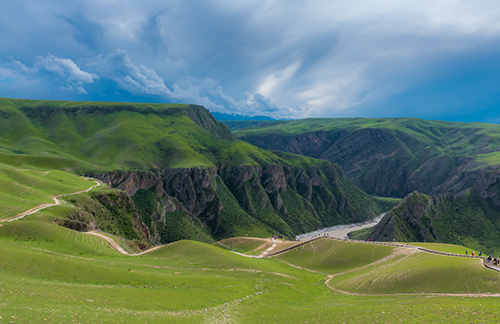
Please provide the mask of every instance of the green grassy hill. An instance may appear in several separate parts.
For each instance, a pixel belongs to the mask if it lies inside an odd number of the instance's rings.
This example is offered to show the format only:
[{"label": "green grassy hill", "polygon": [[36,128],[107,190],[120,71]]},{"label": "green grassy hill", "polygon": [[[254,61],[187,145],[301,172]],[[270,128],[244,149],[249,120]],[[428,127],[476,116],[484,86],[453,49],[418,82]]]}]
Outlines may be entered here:
[{"label": "green grassy hill", "polygon": [[368,245],[361,243],[355,243],[344,241],[329,239],[319,239],[297,247],[277,256],[278,259],[303,268],[310,269],[329,274],[339,273],[358,268],[380,260],[394,252],[394,248],[389,246],[379,245]]},{"label": "green grassy hill", "polygon": [[[325,226],[362,221],[373,217],[386,206],[362,192],[346,180],[338,166],[325,161],[284,153],[275,153],[260,149],[242,141],[238,141],[226,126],[218,122],[204,107],[191,105],[82,102],[4,99],[0,100],[0,163],[11,169],[30,169],[40,173],[58,170],[99,178],[112,188],[125,191],[133,200],[129,201],[122,197],[120,207],[113,207],[111,193],[72,198],[74,208],[58,209],[54,218],[59,224],[82,230],[99,228],[132,240],[149,240],[154,243],[166,243],[182,239],[192,239],[207,242],[226,237],[247,235],[265,237],[275,233],[290,236]],[[127,215],[125,224],[119,223],[118,210]],[[95,216],[103,213],[110,216],[110,220]],[[47,199],[48,193],[42,198],[32,198],[36,201]]]},{"label": "green grassy hill", "polygon": [[381,119],[356,118],[352,119],[308,119],[288,121],[261,121],[253,123],[245,122],[233,122],[229,124],[239,138],[259,147],[267,149],[278,150],[324,159],[339,164],[349,179],[364,191],[377,196],[396,197],[403,197],[413,191],[433,194],[449,192],[459,193],[475,185],[482,173],[488,170],[498,170],[500,143],[500,126],[495,124],[445,122],[423,120],[412,118]]},{"label": "green grassy hill", "polygon": [[492,273],[492,270],[483,267],[480,260],[475,259],[446,257],[422,252],[418,252],[408,255],[402,254],[389,261],[383,262],[373,267],[369,267],[333,277],[329,285],[339,290],[361,294],[432,293],[468,293],[472,294],[489,293],[497,293],[500,288],[500,282],[497,278],[498,274]]},{"label": "green grassy hill", "polygon": [[[139,256],[127,256],[117,253],[104,239],[39,221],[32,217],[25,221],[0,224],[0,322],[28,323],[100,322],[109,323],[165,322],[172,323],[219,323],[332,322],[397,322],[414,323],[443,321],[464,322],[496,322],[498,315],[498,297],[488,297],[487,292],[499,291],[500,273],[485,269],[475,260],[437,256],[421,252],[408,255],[388,247],[381,250],[369,244],[342,242],[331,244],[325,239],[315,241],[314,249],[307,247],[301,252],[306,262],[293,249],[287,262],[310,267],[299,269],[274,258],[256,259],[240,256],[208,244],[183,240],[165,246],[155,251]],[[481,299],[452,293],[485,293]],[[423,293],[423,295],[393,295],[397,293]],[[328,273],[336,274],[330,281]],[[443,295],[426,295],[430,292]],[[338,293],[338,289],[349,293]]]},{"label": "green grassy hill", "polygon": [[[381,294],[444,293],[467,294],[496,293],[500,287],[500,274],[484,267],[481,259],[444,256],[420,251],[415,249],[335,240],[323,238],[292,249],[275,257],[295,266],[329,275],[328,286],[339,291],[358,294]],[[462,255],[465,247],[440,244],[426,248],[438,247],[436,249],[449,251],[459,249]]]}]

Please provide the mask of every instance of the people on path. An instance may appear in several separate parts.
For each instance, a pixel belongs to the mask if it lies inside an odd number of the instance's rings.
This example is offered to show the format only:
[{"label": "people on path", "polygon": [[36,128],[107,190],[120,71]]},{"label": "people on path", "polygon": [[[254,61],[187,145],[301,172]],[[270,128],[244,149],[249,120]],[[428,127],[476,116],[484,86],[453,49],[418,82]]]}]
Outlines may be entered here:
[{"label": "people on path", "polygon": [[466,249],[465,253],[466,257],[468,255],[468,251]]}]

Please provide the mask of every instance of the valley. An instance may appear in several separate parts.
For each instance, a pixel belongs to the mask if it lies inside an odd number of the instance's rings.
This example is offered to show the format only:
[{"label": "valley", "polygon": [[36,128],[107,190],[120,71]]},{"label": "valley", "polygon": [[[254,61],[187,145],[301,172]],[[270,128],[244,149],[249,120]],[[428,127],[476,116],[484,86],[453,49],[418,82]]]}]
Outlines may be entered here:
[{"label": "valley", "polygon": [[[443,154],[451,155],[453,144],[446,137],[437,148],[427,142],[432,162],[418,158],[426,155],[408,145],[415,140],[429,141],[420,132],[399,121],[375,122],[397,128],[397,145],[391,142],[358,144],[352,136],[343,140],[359,150],[369,147],[373,151],[345,156],[345,165],[288,152],[259,148],[241,140],[200,105],[138,104],[0,99],[0,205],[0,322],[28,323],[53,322],[95,322],[126,323],[149,322],[188,323],[323,322],[435,322],[441,320],[459,322],[496,322],[500,292],[500,271],[485,267],[483,257],[464,257],[465,250],[498,255],[498,190],[496,169],[494,127],[490,127],[487,140],[479,135],[478,146],[455,154],[454,162],[468,154],[468,163],[446,173],[460,177],[441,179],[430,166]],[[409,158],[403,165],[424,164],[409,173],[424,169],[437,187],[429,192],[396,193],[392,178],[382,184],[394,191],[365,192],[359,184],[367,179],[352,177],[372,165],[376,177],[401,172],[387,164],[390,155],[397,163]],[[458,132],[465,142],[481,133],[481,125],[466,125]],[[384,155],[374,151],[387,145],[397,153]],[[331,237],[340,230],[353,240],[338,240]],[[372,157],[370,161],[361,161],[359,154]],[[378,132],[349,121],[371,133]],[[445,134],[446,122],[438,131]],[[247,130],[239,128],[238,137]],[[291,124],[303,128],[297,120]]]}]

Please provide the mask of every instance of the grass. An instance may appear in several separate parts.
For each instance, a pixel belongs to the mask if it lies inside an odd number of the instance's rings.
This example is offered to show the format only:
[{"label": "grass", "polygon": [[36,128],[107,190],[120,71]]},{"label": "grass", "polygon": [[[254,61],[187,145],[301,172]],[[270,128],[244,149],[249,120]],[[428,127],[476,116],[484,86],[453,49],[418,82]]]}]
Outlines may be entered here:
[{"label": "grass", "polygon": [[[343,321],[348,322],[395,322],[401,320],[410,323],[439,321],[446,317],[454,322],[484,321],[495,322],[498,315],[496,298],[473,298],[409,296],[350,296],[330,290],[324,283],[328,276],[294,268],[275,259],[255,259],[242,257],[211,245],[190,241],[181,241],[169,244],[153,252],[137,257],[124,256],[111,249],[104,240],[38,221],[35,216],[26,220],[3,224],[0,228],[0,321],[29,322],[94,322],[125,323],[148,322],[191,323],[319,322]],[[424,287],[431,287],[439,280],[423,281],[431,270],[438,271],[432,275],[441,278],[451,274],[473,277],[468,281],[459,281],[448,286],[441,284],[438,288],[456,292],[460,283],[486,290],[485,274],[495,279],[493,272],[485,272],[473,263],[461,263],[461,258],[449,258],[420,253],[428,258],[411,260],[408,266],[416,269],[416,277],[407,283],[399,281],[398,286],[404,287],[422,281]],[[322,244],[331,240],[315,241],[315,253],[300,252],[316,270],[325,270],[320,256],[344,259],[348,251],[355,256],[375,254],[374,261],[387,251],[372,251],[372,245],[338,241],[341,245]],[[371,262],[371,260],[357,264],[353,259],[344,261],[343,270]],[[334,278],[344,284],[350,278],[340,275]],[[360,274],[361,278],[372,273],[367,271]],[[381,284],[377,291],[384,291],[385,285]],[[396,262],[394,272],[401,271]],[[387,283],[396,282],[388,276]],[[334,247],[336,254],[327,252]],[[374,273],[379,274],[382,268],[377,268]],[[393,273],[391,268],[382,271]],[[242,244],[250,248],[248,241]]]},{"label": "grass", "polygon": [[[289,237],[321,227],[366,220],[379,212],[377,203],[370,197],[346,181],[340,169],[329,162],[288,154],[276,154],[237,140],[224,125],[216,121],[208,111],[197,105],[179,105],[22,100],[0,98],[0,162],[10,168],[50,171],[55,169],[80,174],[102,176],[106,173],[118,174],[150,172],[167,186],[177,181],[165,182],[166,173],[185,172],[196,173],[185,169],[195,168],[212,178],[207,190],[217,195],[206,203],[194,203],[204,210],[194,212],[199,218],[178,211],[162,216],[160,197],[146,197],[137,200],[142,219],[152,232],[156,224],[159,235],[155,237],[158,242],[166,243],[181,239],[193,239],[208,242],[229,237],[249,235],[267,237],[271,234],[279,234]],[[185,207],[192,203],[190,195],[194,194],[199,202],[206,200],[188,184],[185,193],[176,192],[174,188],[163,188],[171,195],[181,199]],[[286,188],[273,189],[275,178],[268,178],[265,169],[270,165],[282,168]],[[305,189],[308,185],[295,181],[310,182],[320,180],[324,185],[311,186],[312,194],[308,194]],[[28,209],[27,197],[22,197],[19,206],[13,206],[13,215],[19,209]],[[65,222],[78,227],[84,222],[79,219],[70,219]],[[94,208],[95,213],[83,213],[85,220],[92,219],[91,215],[103,215]],[[152,209],[158,211],[155,219],[143,211]],[[116,230],[112,233],[139,240],[138,234],[134,238]],[[246,175],[254,175],[251,182]],[[113,231],[108,225],[106,231]],[[1,206],[8,210],[11,206]]]},{"label": "grass", "polygon": [[389,246],[375,245],[368,245],[361,243],[354,243],[345,241],[330,239],[319,239],[309,243],[299,246],[276,257],[276,258],[297,266],[329,274],[333,274],[357,268],[379,260],[387,256],[393,252],[394,248]]},{"label": "grass", "polygon": [[393,259],[374,266],[349,273],[336,276],[330,281],[330,285],[338,289],[350,292],[375,294],[416,293],[497,293],[500,289],[500,275],[482,266],[481,260],[477,259],[462,258],[442,256],[423,252],[417,252],[410,255],[401,255]]},{"label": "grass", "polygon": [[[269,243],[269,240],[253,238],[249,237],[235,237],[233,238],[224,239],[214,244],[214,245],[222,247],[227,246],[236,251],[246,253],[254,250],[260,246],[264,244]],[[216,244],[221,243],[223,244]]]},{"label": "grass", "polygon": [[203,107],[179,104],[151,104],[20,100],[0,98],[0,114],[4,117],[0,123],[0,162],[16,165],[31,165],[45,169],[48,165],[63,165],[77,171],[105,171],[134,168],[141,168],[145,169],[157,167],[181,168],[214,166],[218,162],[223,161],[227,164],[255,164],[277,160],[272,153],[260,150],[244,142],[231,140],[233,136],[226,127],[218,123]]},{"label": "grass", "polygon": [[0,207],[2,211],[0,214],[0,219],[6,219],[43,204],[46,203],[55,203],[51,197],[55,195],[71,193],[87,189],[95,185],[94,181],[84,179],[68,172],[56,170],[46,171],[42,171],[31,169],[19,169],[8,165],[0,164]]},{"label": "grass", "polygon": [[7,244],[13,244],[14,246],[25,247],[37,250],[43,250],[75,256],[93,257],[105,255],[110,256],[117,255],[117,252],[113,250],[108,242],[96,236],[88,235],[46,222],[34,221],[27,220],[25,221],[17,221],[9,223],[4,223],[0,230],[0,242]]}]

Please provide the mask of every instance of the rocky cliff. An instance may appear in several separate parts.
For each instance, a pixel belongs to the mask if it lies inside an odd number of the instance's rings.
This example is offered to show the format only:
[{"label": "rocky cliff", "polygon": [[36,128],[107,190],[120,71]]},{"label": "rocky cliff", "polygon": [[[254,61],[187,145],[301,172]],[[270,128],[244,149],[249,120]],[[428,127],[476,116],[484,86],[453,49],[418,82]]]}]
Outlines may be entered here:
[{"label": "rocky cliff", "polygon": [[[108,184],[113,188],[121,189],[131,196],[138,205],[144,204],[144,212],[143,219],[151,229],[151,236],[161,242],[159,229],[173,212],[182,212],[198,230],[216,238],[256,231],[284,234],[289,236],[321,227],[350,222],[361,221],[375,216],[379,211],[375,202],[346,180],[338,167],[327,162],[322,162],[318,165],[296,166],[286,163],[279,165],[274,164],[258,165],[221,166],[217,167],[152,170],[148,171],[133,171],[93,174],[92,176]],[[152,193],[155,197],[147,203],[141,200]],[[134,198],[138,193],[144,197],[138,200]]]},{"label": "rocky cliff", "polygon": [[419,121],[414,119],[379,119],[325,120],[308,120],[289,122],[274,122],[247,129],[241,128],[236,131],[239,138],[264,149],[277,150],[323,159],[339,164],[349,180],[364,191],[377,196],[396,197],[404,197],[412,191],[423,192],[427,194],[462,193],[473,186],[487,169],[497,173],[498,165],[491,166],[477,160],[477,156],[495,152],[499,146],[495,137],[488,135],[488,125]]}]

